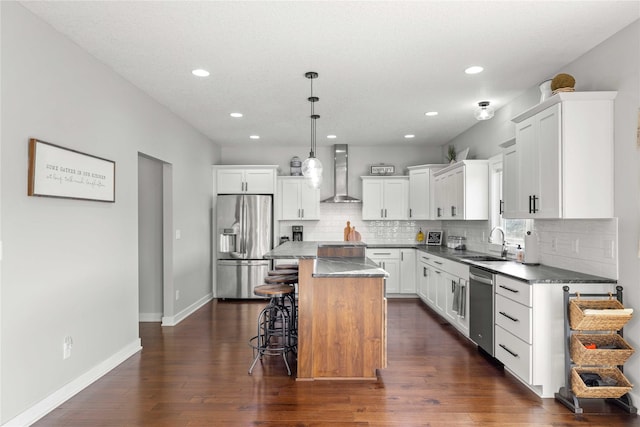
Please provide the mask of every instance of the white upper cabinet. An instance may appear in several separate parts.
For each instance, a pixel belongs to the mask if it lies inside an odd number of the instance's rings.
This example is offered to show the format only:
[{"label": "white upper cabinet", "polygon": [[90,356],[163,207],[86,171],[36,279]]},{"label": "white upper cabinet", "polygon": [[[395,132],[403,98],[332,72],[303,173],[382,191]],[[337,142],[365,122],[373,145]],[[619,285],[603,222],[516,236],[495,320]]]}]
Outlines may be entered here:
[{"label": "white upper cabinet", "polygon": [[508,218],[608,218],[613,216],[613,108],[616,92],[567,92],[557,94],[514,118],[516,125],[516,144],[505,149],[503,181],[504,197],[504,216]]},{"label": "white upper cabinet", "polygon": [[309,185],[309,179],[302,177],[294,177],[288,176],[286,177],[278,177],[278,194],[280,202],[281,216],[279,219],[286,220],[320,220],[320,190]]},{"label": "white upper cabinet", "polygon": [[432,219],[431,209],[434,194],[433,190],[432,173],[445,167],[447,165],[428,165],[412,166],[408,167],[409,171],[409,218],[416,220],[425,220]]},{"label": "white upper cabinet", "polygon": [[409,177],[405,176],[397,176],[393,177],[362,177],[362,191],[363,195],[362,216],[362,220],[404,220],[409,219]]},{"label": "white upper cabinet", "polygon": [[216,182],[217,194],[274,194],[276,181],[276,166],[213,166],[216,173]]},{"label": "white upper cabinet", "polygon": [[484,160],[463,160],[433,173],[434,185],[434,200],[432,213],[433,219],[448,220],[488,220],[488,162]]}]

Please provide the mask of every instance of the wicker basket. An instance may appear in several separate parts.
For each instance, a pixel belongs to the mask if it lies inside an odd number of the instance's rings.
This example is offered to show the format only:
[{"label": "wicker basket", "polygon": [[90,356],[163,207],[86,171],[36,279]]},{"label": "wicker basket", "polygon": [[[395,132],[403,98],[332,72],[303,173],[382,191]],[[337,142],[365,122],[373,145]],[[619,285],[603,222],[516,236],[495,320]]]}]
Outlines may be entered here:
[{"label": "wicker basket", "polygon": [[[634,353],[634,349],[619,335],[614,333],[606,334],[573,334],[571,338],[571,357],[574,362],[579,365],[595,365],[616,366],[623,365],[630,356]],[[597,349],[589,349],[584,346],[588,343],[592,343],[596,345]],[[613,345],[617,348],[615,349],[602,349],[599,347]]]},{"label": "wicker basket", "polygon": [[601,310],[612,309],[624,309],[624,306],[617,300],[612,298],[608,299],[592,300],[581,300],[579,297],[571,300],[569,304],[569,317],[571,329],[576,330],[592,330],[615,331],[622,329],[625,324],[631,319],[631,314],[625,315],[613,315],[601,314],[585,315],[584,310],[589,309]]},{"label": "wicker basket", "polygon": [[[632,386],[619,369],[610,367],[604,368],[596,368],[592,367],[588,368],[576,367],[571,370],[571,382],[572,390],[576,397],[583,398],[618,398],[629,392]],[[614,378],[617,382],[617,386],[608,386],[588,387],[578,374],[586,372],[599,374],[602,378],[607,377]]]}]

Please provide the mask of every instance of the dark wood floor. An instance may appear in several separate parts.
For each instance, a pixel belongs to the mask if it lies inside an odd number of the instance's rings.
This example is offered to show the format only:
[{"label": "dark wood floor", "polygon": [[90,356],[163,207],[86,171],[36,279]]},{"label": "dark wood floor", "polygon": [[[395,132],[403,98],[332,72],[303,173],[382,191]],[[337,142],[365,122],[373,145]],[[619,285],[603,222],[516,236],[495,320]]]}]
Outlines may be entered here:
[{"label": "dark wood floor", "polygon": [[390,301],[388,307],[388,368],[380,372],[378,381],[340,382],[298,382],[287,376],[282,360],[274,358],[257,365],[252,376],[246,374],[252,359],[252,351],[246,340],[255,333],[255,320],[263,302],[212,302],[175,327],[162,328],[156,323],[141,323],[140,332],[144,349],[35,424],[39,427],[52,426],[168,426],[172,427],[215,426],[494,426],[639,426],[639,418],[625,413],[616,407],[599,403],[588,411],[605,411],[601,414],[587,413],[580,419],[553,399],[540,399],[479,353],[477,349],[416,299]]}]

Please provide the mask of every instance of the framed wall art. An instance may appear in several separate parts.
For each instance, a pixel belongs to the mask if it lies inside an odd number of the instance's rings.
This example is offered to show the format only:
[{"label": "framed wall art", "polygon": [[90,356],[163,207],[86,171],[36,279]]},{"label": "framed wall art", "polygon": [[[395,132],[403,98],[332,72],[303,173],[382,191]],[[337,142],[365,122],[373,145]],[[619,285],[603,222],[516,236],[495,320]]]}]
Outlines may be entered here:
[{"label": "framed wall art", "polygon": [[434,246],[440,246],[442,243],[442,236],[443,232],[441,230],[437,231],[429,231],[427,232],[426,241],[427,245]]},{"label": "framed wall art", "polygon": [[63,198],[109,202],[115,202],[115,162],[36,139],[29,139],[28,196],[37,196]]}]

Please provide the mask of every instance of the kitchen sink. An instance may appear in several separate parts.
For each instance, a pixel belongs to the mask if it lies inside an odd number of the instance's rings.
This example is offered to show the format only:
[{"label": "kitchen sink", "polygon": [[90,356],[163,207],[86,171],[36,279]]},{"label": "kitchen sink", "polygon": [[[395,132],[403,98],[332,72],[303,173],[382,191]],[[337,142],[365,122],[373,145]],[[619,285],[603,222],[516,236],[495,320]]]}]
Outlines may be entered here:
[{"label": "kitchen sink", "polygon": [[461,258],[463,259],[473,261],[510,261],[506,258],[498,257],[487,255],[476,255],[474,256],[465,256]]}]

